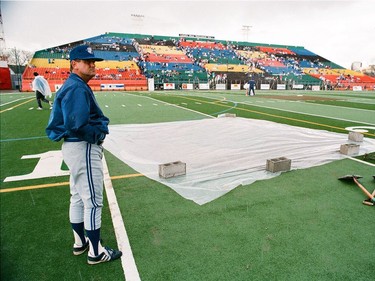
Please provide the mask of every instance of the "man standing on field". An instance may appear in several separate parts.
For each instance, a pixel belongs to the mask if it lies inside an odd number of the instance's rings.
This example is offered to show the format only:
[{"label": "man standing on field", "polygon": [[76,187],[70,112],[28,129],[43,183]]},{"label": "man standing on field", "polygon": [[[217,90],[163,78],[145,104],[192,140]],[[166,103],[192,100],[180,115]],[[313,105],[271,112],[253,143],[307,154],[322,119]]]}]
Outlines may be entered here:
[{"label": "man standing on field", "polygon": [[248,94],[251,96],[254,96],[255,94],[255,81],[251,78],[249,82]]},{"label": "man standing on field", "polygon": [[103,113],[99,106],[91,89],[87,84],[95,75],[95,62],[104,60],[96,57],[88,45],[80,45],[70,51],[70,67],[71,73],[69,77],[57,93],[54,104],[46,131],[49,138],[54,141],[64,140],[62,147],[63,158],[70,171],[70,191],[71,195],[69,216],[74,236],[73,255],[80,255],[89,249],[87,263],[94,264],[115,260],[122,256],[122,252],[101,245],[100,235],[103,199],[103,170],[102,157],[103,149],[102,144],[108,132],[109,119]]}]

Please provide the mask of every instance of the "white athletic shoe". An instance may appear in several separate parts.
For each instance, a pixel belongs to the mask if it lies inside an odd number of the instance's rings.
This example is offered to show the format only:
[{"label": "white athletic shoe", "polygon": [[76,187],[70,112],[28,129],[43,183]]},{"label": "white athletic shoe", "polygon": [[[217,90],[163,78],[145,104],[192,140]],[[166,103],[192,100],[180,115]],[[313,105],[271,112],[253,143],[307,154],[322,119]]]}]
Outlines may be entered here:
[{"label": "white athletic shoe", "polygon": [[87,239],[84,245],[80,246],[76,246],[76,244],[73,245],[73,254],[76,255],[80,255],[87,251],[89,248],[89,240]]},{"label": "white athletic shoe", "polygon": [[121,257],[122,256],[122,252],[118,250],[112,249],[108,247],[104,247],[104,249],[102,253],[95,257],[90,257],[92,256],[88,255],[88,264],[92,265],[104,262],[107,262],[115,260]]}]

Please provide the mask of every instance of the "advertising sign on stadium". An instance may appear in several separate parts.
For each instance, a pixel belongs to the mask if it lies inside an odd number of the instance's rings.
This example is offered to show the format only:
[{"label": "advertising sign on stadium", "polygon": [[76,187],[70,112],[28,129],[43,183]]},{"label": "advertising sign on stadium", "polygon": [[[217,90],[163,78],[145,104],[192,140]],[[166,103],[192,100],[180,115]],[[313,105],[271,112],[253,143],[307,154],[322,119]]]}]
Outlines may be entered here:
[{"label": "advertising sign on stadium", "polygon": [[193,90],[193,84],[189,83],[183,83],[182,85],[182,89],[185,90]]},{"label": "advertising sign on stadium", "polygon": [[100,86],[101,90],[124,90],[125,88],[124,84],[101,84]]},{"label": "advertising sign on stadium", "polygon": [[218,90],[225,90],[226,88],[226,84],[216,84],[216,85],[215,89]]},{"label": "advertising sign on stadium", "polygon": [[284,84],[277,84],[277,90],[286,90],[286,85]]},{"label": "advertising sign on stadium", "polygon": [[362,86],[353,86],[353,91],[362,91]]},{"label": "advertising sign on stadium", "polygon": [[200,83],[199,85],[199,89],[204,90],[209,90],[209,84],[207,83]]},{"label": "advertising sign on stadium", "polygon": [[241,86],[241,84],[231,84],[231,90],[240,90]]},{"label": "advertising sign on stadium", "polygon": [[294,89],[303,89],[304,87],[304,85],[302,84],[295,84],[291,87]]},{"label": "advertising sign on stadium", "polygon": [[174,90],[175,88],[175,83],[164,83],[163,87],[164,85],[164,90]]},{"label": "advertising sign on stadium", "polygon": [[312,91],[320,91],[320,86],[318,85],[313,85],[312,87]]},{"label": "advertising sign on stadium", "polygon": [[260,87],[261,90],[269,90],[270,89],[270,85],[268,84],[261,84]]}]

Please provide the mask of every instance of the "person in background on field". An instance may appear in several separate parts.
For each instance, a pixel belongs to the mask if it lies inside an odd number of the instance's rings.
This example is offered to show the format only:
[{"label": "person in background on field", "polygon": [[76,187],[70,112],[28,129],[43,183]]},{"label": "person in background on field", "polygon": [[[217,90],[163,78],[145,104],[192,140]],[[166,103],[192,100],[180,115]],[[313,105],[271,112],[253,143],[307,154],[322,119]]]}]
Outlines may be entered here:
[{"label": "person in background on field", "polygon": [[74,236],[73,255],[80,255],[88,250],[87,264],[96,264],[116,260],[122,256],[122,252],[111,248],[102,246],[101,241],[101,229],[103,198],[103,165],[102,161],[103,153],[102,143],[109,132],[108,128],[109,120],[102,112],[88,83],[95,75],[95,62],[104,60],[95,56],[91,48],[86,45],[81,45],[72,49],[69,56],[71,74],[56,94],[55,101],[46,130],[48,137],[54,141],[64,140],[62,147],[63,158],[70,171],[70,206],[69,217]]},{"label": "person in background on field", "polygon": [[254,96],[255,94],[255,81],[251,78],[249,82],[247,83],[249,84],[248,93],[250,96]]},{"label": "person in background on field", "polygon": [[32,82],[32,86],[33,92],[34,90],[36,94],[36,98],[38,106],[37,110],[41,110],[43,109],[42,105],[42,101],[49,104],[51,107],[49,108],[52,108],[52,102],[45,98],[47,97],[51,98],[52,94],[49,85],[47,81],[44,77],[39,75],[38,72],[34,72],[33,74],[35,77],[33,81]]}]

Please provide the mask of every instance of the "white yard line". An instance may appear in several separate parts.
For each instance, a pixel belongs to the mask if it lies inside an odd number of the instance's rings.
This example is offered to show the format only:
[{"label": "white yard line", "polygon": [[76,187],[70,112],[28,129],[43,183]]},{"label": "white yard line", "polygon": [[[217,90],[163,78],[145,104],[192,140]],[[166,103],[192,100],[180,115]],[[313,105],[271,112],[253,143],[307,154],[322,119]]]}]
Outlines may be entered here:
[{"label": "white yard line", "polygon": [[358,159],[348,156],[347,157],[348,159],[356,161],[360,163],[375,167],[375,164],[370,163],[362,160]]},{"label": "white yard line", "polygon": [[166,105],[177,107],[177,108],[190,111],[198,114],[206,116],[212,118],[216,118],[210,115],[206,114],[205,114],[201,112],[197,111],[191,109],[176,105],[176,104],[169,103],[155,99],[151,97],[143,96],[136,95],[128,93],[125,93],[125,95],[127,95],[135,97],[140,97],[150,99],[157,102],[162,103]]},{"label": "white yard line", "polygon": [[[311,116],[327,118],[336,120],[352,122],[359,122],[362,124],[370,125],[374,125],[373,123],[369,123],[365,122],[352,120],[341,118],[316,114],[308,113],[301,111],[297,111],[291,110],[268,106],[258,105],[251,104],[247,102],[237,102],[240,104],[246,104],[260,107],[264,108],[280,110],[281,111],[294,113],[307,115]],[[365,109],[364,109],[364,111],[370,111]]]},{"label": "white yard line", "polygon": [[169,103],[155,99],[150,97],[145,97],[144,95],[144,98],[146,98],[162,103],[176,107],[181,109],[186,110],[202,115],[212,118],[216,118],[212,116],[211,115],[205,114],[201,112],[197,111],[187,108],[180,106],[170,103]]},{"label": "white yard line", "polygon": [[29,97],[23,97],[25,98],[20,98],[6,103],[0,104],[0,107],[3,106],[17,102],[22,100],[29,99],[31,98]]},{"label": "white yard line", "polygon": [[105,188],[114,228],[117,241],[119,249],[123,252],[121,259],[124,275],[126,281],[141,281],[135,261],[133,256],[130,244],[125,227],[121,213],[118,205],[117,200],[110,177],[108,167],[103,154],[103,160],[104,182]]},{"label": "white yard line", "polygon": [[[311,116],[327,118],[336,120],[354,122],[359,122],[362,124],[370,125],[374,125],[373,123],[363,122],[364,121],[359,121],[348,119],[322,115],[310,113],[307,113],[303,111],[296,111],[272,106],[268,106],[265,104],[269,104],[272,102],[268,101],[245,101],[241,100],[237,101],[236,99],[230,99],[233,97],[231,97],[226,100],[233,103],[244,104],[255,106],[263,108],[274,109],[286,112],[288,112],[307,115]],[[200,93],[194,96],[197,97],[203,97],[212,99],[216,99],[214,97],[210,96],[204,96]],[[366,112],[371,112],[371,110],[363,109],[357,109]],[[331,105],[321,105],[327,107],[335,107]],[[285,103],[286,101],[281,100],[280,103]],[[291,102],[297,102],[295,101],[288,101]],[[309,105],[312,106],[313,104]],[[183,96],[185,95],[180,95]],[[258,103],[256,104],[253,103]]]}]

